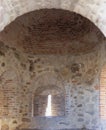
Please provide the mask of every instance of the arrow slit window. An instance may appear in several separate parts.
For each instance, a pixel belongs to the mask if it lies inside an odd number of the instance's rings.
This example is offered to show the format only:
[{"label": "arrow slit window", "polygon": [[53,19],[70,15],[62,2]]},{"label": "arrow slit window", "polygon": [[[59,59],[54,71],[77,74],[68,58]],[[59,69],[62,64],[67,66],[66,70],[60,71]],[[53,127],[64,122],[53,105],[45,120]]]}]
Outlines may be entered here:
[{"label": "arrow slit window", "polygon": [[60,116],[64,116],[65,114],[65,98],[64,94],[61,90],[61,89],[55,86],[51,86],[47,87],[39,87],[36,91],[34,95],[33,106],[33,116],[40,116],[51,117]]}]

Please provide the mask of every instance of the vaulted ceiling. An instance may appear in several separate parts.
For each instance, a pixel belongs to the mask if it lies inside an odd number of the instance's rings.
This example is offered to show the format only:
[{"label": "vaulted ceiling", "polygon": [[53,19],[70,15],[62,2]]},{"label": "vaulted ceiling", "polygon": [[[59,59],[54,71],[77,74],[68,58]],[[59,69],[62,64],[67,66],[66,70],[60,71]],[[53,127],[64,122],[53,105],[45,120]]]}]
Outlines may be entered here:
[{"label": "vaulted ceiling", "polygon": [[11,47],[13,47],[24,52],[32,54],[72,54],[87,53],[94,50],[98,45],[99,44],[101,44],[104,38],[102,34],[98,28],[92,23],[87,19],[78,14],[69,11],[57,9],[42,9],[32,12],[28,13],[18,18],[13,22],[6,27],[0,34],[0,40]]},{"label": "vaulted ceiling", "polygon": [[24,14],[35,10],[47,8],[50,9],[54,8],[59,9],[63,9],[75,12],[82,15],[83,16],[87,18],[93,22],[101,31],[106,37],[106,4],[106,0],[30,0],[30,3],[29,0],[0,0],[0,31],[4,29],[4,27],[8,25],[10,23],[16,18]]}]

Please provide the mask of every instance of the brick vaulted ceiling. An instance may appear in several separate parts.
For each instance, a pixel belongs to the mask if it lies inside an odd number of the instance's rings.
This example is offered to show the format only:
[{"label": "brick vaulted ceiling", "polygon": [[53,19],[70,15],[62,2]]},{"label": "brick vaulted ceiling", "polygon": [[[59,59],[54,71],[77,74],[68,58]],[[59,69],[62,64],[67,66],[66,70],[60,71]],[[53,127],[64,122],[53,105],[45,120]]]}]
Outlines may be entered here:
[{"label": "brick vaulted ceiling", "polygon": [[78,14],[69,11],[57,9],[40,9],[42,10],[37,10],[23,15],[19,17],[5,28],[0,34],[0,40],[11,47],[15,47],[17,49],[30,54],[74,54],[87,53],[94,50],[98,45],[99,44],[101,44],[104,38],[104,37],[97,27],[87,19]]}]

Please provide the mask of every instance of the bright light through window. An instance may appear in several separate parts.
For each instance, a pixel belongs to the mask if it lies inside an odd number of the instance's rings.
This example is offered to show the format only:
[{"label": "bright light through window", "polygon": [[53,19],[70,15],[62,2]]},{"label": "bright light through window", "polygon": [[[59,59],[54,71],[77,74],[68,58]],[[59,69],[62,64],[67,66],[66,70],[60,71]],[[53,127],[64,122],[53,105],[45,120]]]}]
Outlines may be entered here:
[{"label": "bright light through window", "polygon": [[46,111],[45,116],[52,116],[51,104],[52,96],[50,95],[48,95],[48,98]]}]

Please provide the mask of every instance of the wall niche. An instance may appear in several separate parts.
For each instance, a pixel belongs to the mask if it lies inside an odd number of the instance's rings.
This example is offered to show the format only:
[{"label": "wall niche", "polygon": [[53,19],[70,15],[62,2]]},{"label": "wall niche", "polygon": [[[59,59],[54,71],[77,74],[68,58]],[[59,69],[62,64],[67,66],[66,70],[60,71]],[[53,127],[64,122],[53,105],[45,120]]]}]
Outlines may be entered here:
[{"label": "wall niche", "polygon": [[64,116],[65,114],[65,99],[63,91],[60,89],[62,88],[60,88],[55,85],[50,85],[48,86],[43,86],[42,88],[42,86],[38,88],[37,89],[35,92],[33,102],[33,115],[34,117],[38,116],[45,117],[49,117]]}]

